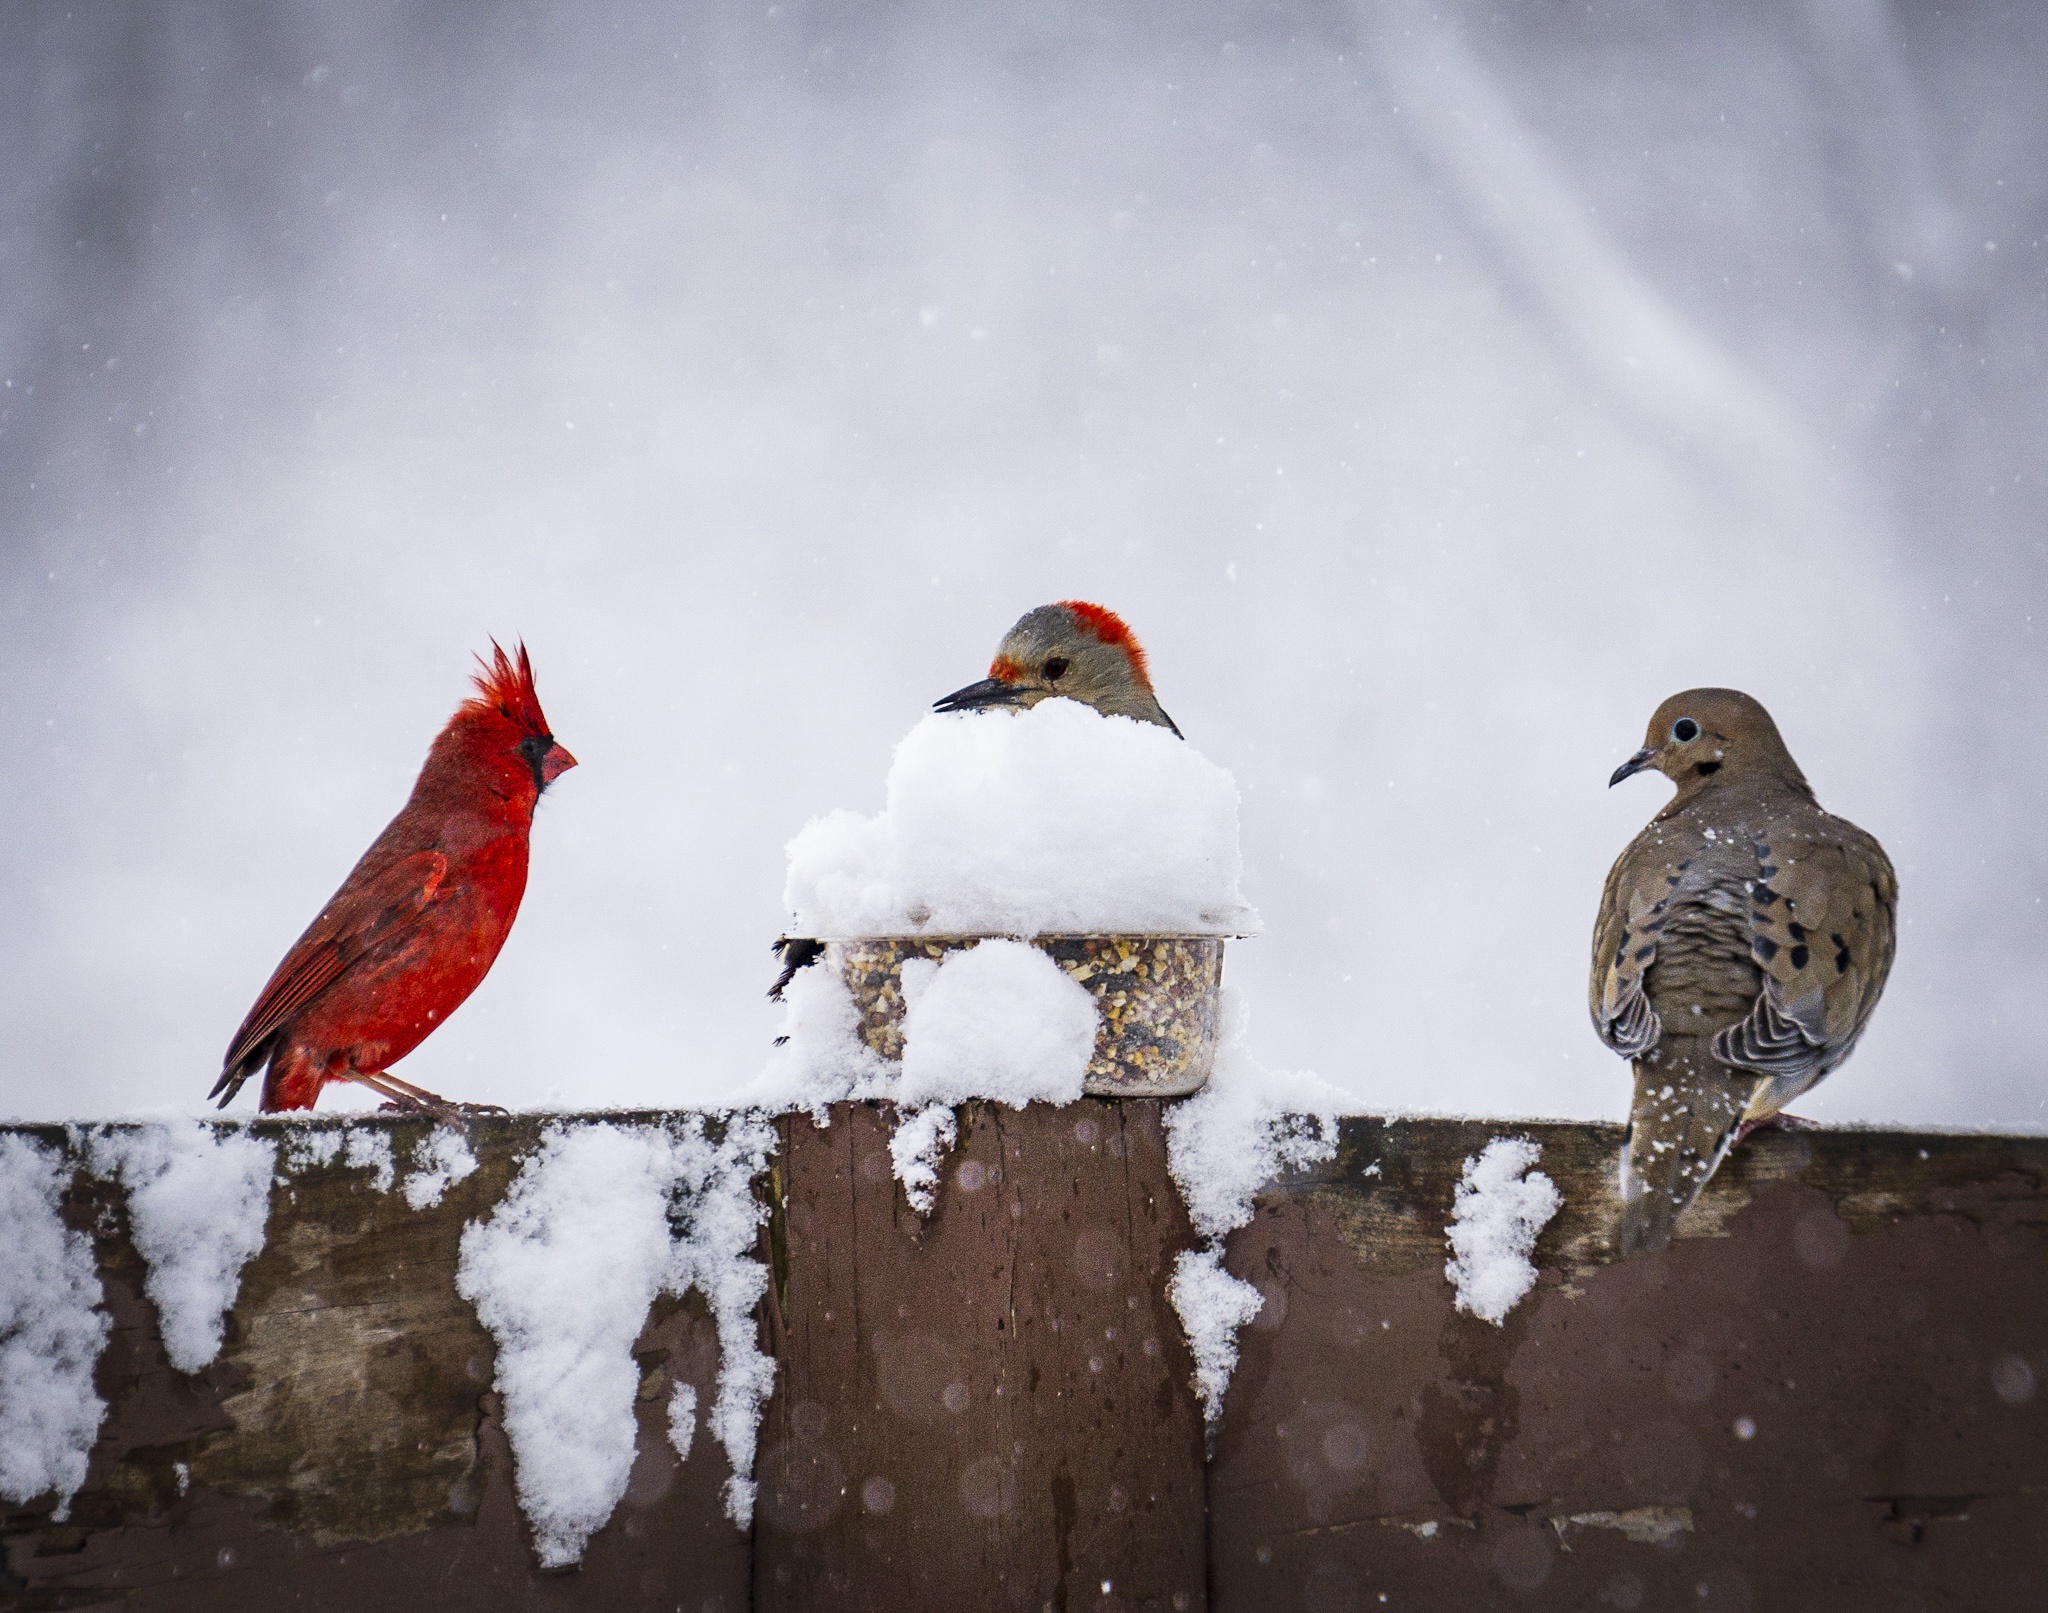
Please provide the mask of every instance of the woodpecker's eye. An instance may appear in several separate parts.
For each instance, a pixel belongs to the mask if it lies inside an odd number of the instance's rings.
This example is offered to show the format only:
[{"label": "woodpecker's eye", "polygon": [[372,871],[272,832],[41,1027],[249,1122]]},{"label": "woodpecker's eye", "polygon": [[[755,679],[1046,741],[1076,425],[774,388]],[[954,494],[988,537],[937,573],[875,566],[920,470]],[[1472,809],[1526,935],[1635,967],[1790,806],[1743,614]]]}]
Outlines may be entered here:
[{"label": "woodpecker's eye", "polygon": [[1057,681],[1068,669],[1070,662],[1065,658],[1056,656],[1048,659],[1044,664],[1043,673],[1048,681]]},{"label": "woodpecker's eye", "polygon": [[1672,740],[1682,744],[1691,742],[1699,736],[1700,726],[1690,717],[1681,717],[1674,722],[1671,731]]}]

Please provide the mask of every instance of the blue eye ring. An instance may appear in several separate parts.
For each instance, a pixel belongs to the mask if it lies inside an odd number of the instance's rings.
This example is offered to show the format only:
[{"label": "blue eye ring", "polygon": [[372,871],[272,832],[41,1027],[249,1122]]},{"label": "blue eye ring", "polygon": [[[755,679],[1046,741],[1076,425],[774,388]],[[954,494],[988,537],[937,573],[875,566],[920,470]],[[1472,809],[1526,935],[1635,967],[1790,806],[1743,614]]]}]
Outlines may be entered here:
[{"label": "blue eye ring", "polygon": [[1701,731],[1700,725],[1689,717],[1681,717],[1673,723],[1670,733],[1673,741],[1680,744],[1689,743],[1698,738]]}]

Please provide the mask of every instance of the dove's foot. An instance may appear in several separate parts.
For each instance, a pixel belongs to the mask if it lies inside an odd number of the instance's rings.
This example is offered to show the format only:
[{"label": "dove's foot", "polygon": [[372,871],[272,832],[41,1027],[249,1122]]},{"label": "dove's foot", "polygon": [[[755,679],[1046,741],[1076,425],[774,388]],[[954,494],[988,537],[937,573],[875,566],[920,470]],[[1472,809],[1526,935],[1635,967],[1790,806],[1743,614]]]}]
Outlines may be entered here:
[{"label": "dove's foot", "polygon": [[1744,1122],[1738,1132],[1736,1142],[1744,1141],[1756,1130],[1773,1129],[1797,1132],[1816,1131],[1822,1129],[1820,1123],[1783,1112],[1779,1112],[1756,1120]]}]

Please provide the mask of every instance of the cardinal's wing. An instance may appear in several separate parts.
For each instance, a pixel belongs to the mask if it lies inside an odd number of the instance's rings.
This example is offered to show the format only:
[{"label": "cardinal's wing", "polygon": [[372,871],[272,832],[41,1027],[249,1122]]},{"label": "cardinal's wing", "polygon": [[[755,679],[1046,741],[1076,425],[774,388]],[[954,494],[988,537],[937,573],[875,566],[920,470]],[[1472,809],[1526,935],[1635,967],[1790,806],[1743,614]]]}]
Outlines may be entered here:
[{"label": "cardinal's wing", "polygon": [[229,1102],[249,1073],[268,1058],[272,1038],[289,1020],[333,985],[360,959],[411,933],[431,904],[449,869],[449,859],[437,850],[418,851],[372,873],[359,868],[339,890],[283,960],[235,1036],[225,1056],[222,1074],[209,1096]]}]

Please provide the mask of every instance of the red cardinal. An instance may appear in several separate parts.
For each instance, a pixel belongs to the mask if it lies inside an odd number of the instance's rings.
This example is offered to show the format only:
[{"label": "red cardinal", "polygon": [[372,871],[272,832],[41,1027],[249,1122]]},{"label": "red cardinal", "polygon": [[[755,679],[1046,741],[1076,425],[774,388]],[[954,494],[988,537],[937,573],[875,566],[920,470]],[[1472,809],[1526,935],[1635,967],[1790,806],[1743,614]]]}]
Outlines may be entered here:
[{"label": "red cardinal", "polygon": [[403,1109],[451,1110],[445,1101],[388,1073],[470,995],[488,973],[510,930],[527,884],[529,830],[539,795],[576,760],[556,743],[539,704],[526,649],[520,645],[516,669],[494,641],[494,659],[475,678],[478,694],[463,704],[436,738],[409,799],[281,963],[232,1041],[213,1092],[224,1108],[255,1068],[267,1063],[262,1110],[312,1109],[327,1082],[358,1081]]}]

